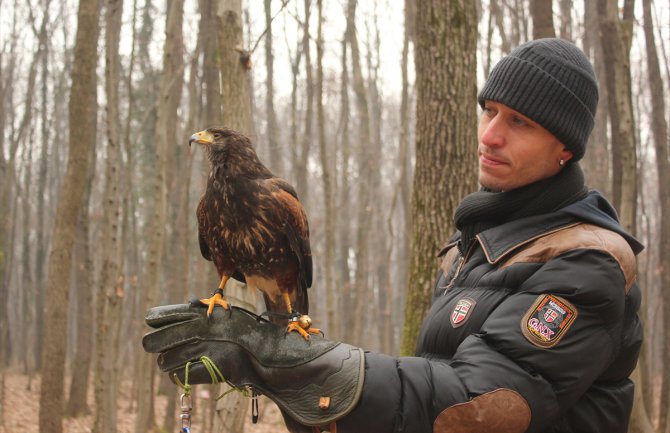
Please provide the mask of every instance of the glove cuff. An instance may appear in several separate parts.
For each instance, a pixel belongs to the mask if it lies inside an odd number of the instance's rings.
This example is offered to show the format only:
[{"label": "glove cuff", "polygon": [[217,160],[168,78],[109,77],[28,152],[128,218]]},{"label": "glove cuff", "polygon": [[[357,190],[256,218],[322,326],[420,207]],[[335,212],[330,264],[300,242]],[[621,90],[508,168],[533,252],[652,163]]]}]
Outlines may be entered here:
[{"label": "glove cuff", "polygon": [[254,365],[258,377],[263,378],[262,383],[244,383],[240,385],[250,385],[274,401],[289,416],[300,423],[309,426],[325,426],[344,417],[354,409],[360,398],[363,389],[365,360],[363,349],[340,343],[318,357],[300,366],[288,368],[264,367],[258,363]]}]

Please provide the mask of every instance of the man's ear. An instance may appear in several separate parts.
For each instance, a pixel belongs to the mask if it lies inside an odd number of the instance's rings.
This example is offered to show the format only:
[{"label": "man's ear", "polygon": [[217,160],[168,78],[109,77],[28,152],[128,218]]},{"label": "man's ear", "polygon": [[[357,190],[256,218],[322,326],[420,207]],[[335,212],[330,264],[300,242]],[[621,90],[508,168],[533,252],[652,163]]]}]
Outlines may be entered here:
[{"label": "man's ear", "polygon": [[573,153],[566,148],[564,147],[560,154],[560,158],[566,162],[570,161],[573,157],[574,156]]}]

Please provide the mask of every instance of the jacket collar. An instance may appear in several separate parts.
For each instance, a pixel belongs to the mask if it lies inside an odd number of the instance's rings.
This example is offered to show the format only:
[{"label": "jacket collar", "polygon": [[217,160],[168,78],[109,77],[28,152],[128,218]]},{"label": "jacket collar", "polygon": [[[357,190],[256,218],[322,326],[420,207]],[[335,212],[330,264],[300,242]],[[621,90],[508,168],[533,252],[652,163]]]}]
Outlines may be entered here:
[{"label": "jacket collar", "polygon": [[501,259],[511,252],[524,245],[542,236],[574,226],[582,222],[568,214],[558,213],[554,213],[535,216],[509,222],[479,233],[476,237],[485,253],[488,262],[492,264],[498,263]]},{"label": "jacket collar", "polygon": [[[492,264],[498,263],[505,256],[516,249],[542,236],[574,226],[581,223],[590,223],[618,233],[627,241],[636,255],[643,250],[644,246],[619,225],[618,218],[613,208],[609,203],[598,191],[591,190],[585,199],[576,202],[556,212],[529,217],[505,223],[481,232],[476,237],[482,248],[488,261]],[[443,255],[460,241],[461,235],[458,230],[438,255]]]}]

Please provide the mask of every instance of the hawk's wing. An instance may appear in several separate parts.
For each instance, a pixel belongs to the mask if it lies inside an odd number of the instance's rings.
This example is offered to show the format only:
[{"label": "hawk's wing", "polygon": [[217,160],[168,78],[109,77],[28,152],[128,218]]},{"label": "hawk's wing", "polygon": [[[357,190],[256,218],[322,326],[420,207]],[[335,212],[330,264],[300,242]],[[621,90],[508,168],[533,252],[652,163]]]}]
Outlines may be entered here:
[{"label": "hawk's wing", "polygon": [[[214,261],[214,258],[207,242],[208,233],[206,228],[208,225],[206,207],[206,195],[203,195],[197,207],[196,213],[198,224],[198,238],[201,254],[207,261]],[[242,273],[236,270],[231,277],[243,283],[246,283],[246,279]]]},{"label": "hawk's wing", "polygon": [[205,207],[205,195],[203,195],[197,207],[196,213],[198,225],[198,237],[200,250],[202,255],[205,259],[209,261],[213,261],[212,255],[206,240],[207,233],[205,228],[206,226],[206,219],[207,217]]},{"label": "hawk's wing", "polygon": [[298,260],[300,277],[303,286],[302,289],[306,298],[306,289],[312,286],[312,262],[311,249],[309,239],[309,230],[307,218],[303,207],[298,199],[295,189],[288,183],[282,179],[278,178],[273,178],[264,180],[268,185],[275,199],[281,204],[285,211],[286,218],[282,226],[283,232],[287,238],[292,251]]}]

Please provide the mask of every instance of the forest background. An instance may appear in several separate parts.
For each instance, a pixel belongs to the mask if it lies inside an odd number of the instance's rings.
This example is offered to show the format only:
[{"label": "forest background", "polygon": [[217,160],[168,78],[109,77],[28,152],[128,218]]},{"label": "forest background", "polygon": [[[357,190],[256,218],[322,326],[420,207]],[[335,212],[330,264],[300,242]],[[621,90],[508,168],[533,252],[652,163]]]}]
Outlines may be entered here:
[{"label": "forest background", "polygon": [[[635,377],[637,391],[630,431],[667,433],[670,402],[670,161],[668,155],[670,7],[666,1],[642,0],[404,0],[255,0],[84,0],[78,1],[0,0],[0,349],[0,431],[82,432],[176,431],[180,391],[156,371],[155,359],[141,350],[144,311],[152,305],[181,302],[210,293],[219,279],[198,250],[195,210],[209,170],[202,151],[186,146],[190,134],[211,125],[228,125],[250,135],[263,162],[295,186],[309,216],[314,267],[310,314],[328,337],[393,355],[411,354],[420,323],[428,307],[438,253],[453,230],[452,214],[461,198],[476,190],[476,94],[497,59],[526,40],[554,35],[573,41],[591,57],[599,80],[601,97],[594,130],[583,165],[589,186],[600,190],[614,202],[624,226],[648,247],[639,257],[638,280],[644,295],[641,313],[647,335]],[[284,431],[275,407],[265,400],[261,425],[251,426],[247,420],[248,400],[233,392],[217,402],[218,388],[202,386],[194,397],[201,432]],[[261,308],[256,295],[235,285],[227,290],[237,304]]]}]

